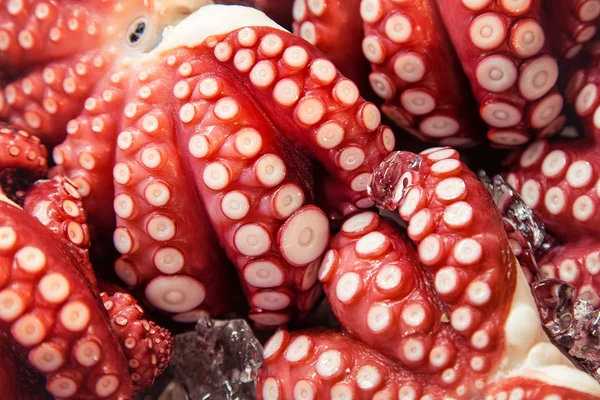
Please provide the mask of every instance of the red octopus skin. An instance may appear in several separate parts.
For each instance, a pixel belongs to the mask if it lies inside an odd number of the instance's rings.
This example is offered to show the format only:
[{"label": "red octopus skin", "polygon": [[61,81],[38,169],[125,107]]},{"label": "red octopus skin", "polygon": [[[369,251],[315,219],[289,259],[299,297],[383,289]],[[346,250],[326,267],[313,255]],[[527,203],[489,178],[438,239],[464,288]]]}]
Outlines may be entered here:
[{"label": "red octopus skin", "polygon": [[74,185],[62,177],[38,182],[27,194],[24,211],[6,202],[1,202],[3,220],[0,224],[0,250],[4,264],[0,287],[0,331],[7,339],[6,345],[13,347],[14,360],[22,356],[26,357],[24,375],[28,377],[28,367],[46,376],[46,391],[55,397],[99,398],[131,398],[132,393],[148,388],[167,365],[172,346],[170,333],[143,318],[143,311],[129,294],[116,293],[111,296],[99,292],[94,274],[87,258],[86,223],[79,195]]},{"label": "red octopus skin", "polygon": [[482,141],[482,127],[476,112],[476,104],[469,90],[465,90],[468,86],[468,81],[462,71],[455,52],[445,31],[440,14],[434,0],[423,0],[408,2],[397,2],[390,0],[368,0],[361,3],[361,14],[365,28],[365,37],[363,41],[363,52],[372,65],[373,72],[369,77],[372,86],[378,95],[386,101],[381,109],[397,124],[423,140],[447,145],[470,146]]},{"label": "red octopus skin", "polygon": [[[426,377],[406,371],[392,360],[383,356],[349,335],[338,332],[313,330],[290,333],[280,329],[270,340],[265,347],[265,363],[259,374],[258,393],[258,400],[296,399],[305,400],[325,398],[335,399],[380,400],[403,400],[418,399],[425,400],[461,398],[443,386],[430,381]],[[477,395],[463,398],[494,400],[508,399],[533,400],[574,399],[588,400],[597,399],[598,396],[587,394],[574,389],[541,383],[539,379],[544,375],[506,378],[481,390]]]},{"label": "red octopus skin", "polygon": [[559,279],[575,287],[577,291],[577,298],[583,298],[589,301],[595,309],[600,307],[600,297],[599,293],[600,287],[600,244],[596,238],[586,238],[578,241],[570,241],[563,245],[555,246],[538,261],[538,271],[541,278],[550,278]]},{"label": "red octopus skin", "polygon": [[295,0],[291,13],[294,18],[293,28],[295,33],[316,46],[339,68],[343,74],[357,84],[364,94],[369,87],[368,77],[369,71],[369,64],[362,56],[361,44],[363,36],[362,23],[360,16],[360,0]]},{"label": "red octopus skin", "polygon": [[544,4],[544,11],[546,15],[545,31],[549,34],[549,41],[559,55],[567,60],[572,60],[580,54],[583,48],[585,43],[593,39],[597,32],[598,18],[600,15],[600,2],[597,0],[570,0],[566,1],[558,0],[546,0]]},{"label": "red octopus skin", "polygon": [[[374,205],[365,193],[372,169],[395,147],[391,129],[381,126],[378,108],[360,98],[356,85],[342,76],[328,59],[301,39],[277,29],[256,27],[215,35],[186,47],[154,50],[135,68],[124,58],[107,81],[108,88],[100,85],[86,110],[70,124],[72,128],[66,141],[54,149],[55,173],[68,175],[77,184],[92,222],[103,220],[108,227],[114,213],[97,213],[110,207],[106,192],[113,173],[115,196],[112,206],[116,215],[115,246],[124,255],[115,265],[117,274],[130,286],[145,291],[148,302],[182,322],[193,321],[204,309],[216,314],[229,308],[228,278],[217,246],[221,245],[236,266],[251,307],[251,318],[261,326],[285,324],[291,316],[306,314],[322,293],[314,275],[329,237],[327,215],[314,205],[311,159],[321,164],[326,173],[323,181],[340,189],[321,206],[345,215]],[[173,288],[182,297],[171,304],[162,297]],[[92,127],[99,115],[105,122],[99,137]],[[109,89],[117,104],[109,104],[102,94]],[[116,110],[120,116],[107,116]],[[98,191],[96,182],[104,184]]]},{"label": "red octopus skin", "polygon": [[485,0],[438,0],[446,27],[479,103],[481,117],[492,127],[487,136],[491,141],[509,144],[522,144],[528,141],[531,135],[544,137],[556,132],[546,130],[560,115],[564,100],[557,91],[558,65],[550,52],[550,46],[544,35],[543,25],[542,0],[518,2],[503,0],[492,2]]},{"label": "red octopus skin", "polygon": [[[124,3],[117,0],[93,2],[93,5],[75,1],[56,1],[25,0],[21,1],[7,1],[0,9],[0,69],[10,72],[25,73],[24,77],[0,89],[0,117],[41,138],[47,145],[55,145],[64,139],[66,123],[76,115],[98,80],[104,75],[113,62],[117,47],[109,45],[130,34],[127,25],[131,22],[125,17],[135,12],[139,18],[149,14],[144,11],[143,0],[137,0]],[[80,40],[71,40],[79,36]]]},{"label": "red octopus skin", "polygon": [[[419,154],[423,161],[418,170],[402,169],[400,182],[403,195],[397,206],[401,218],[408,222],[407,235],[418,245],[416,250],[388,221],[381,221],[376,213],[364,212],[347,219],[324,259],[319,274],[332,308],[342,326],[359,341],[361,345],[343,344],[334,334],[326,344],[308,332],[291,337],[283,331],[278,332],[265,347],[266,368],[260,374],[259,392],[264,399],[288,398],[300,379],[313,379],[313,395],[296,396],[307,400],[329,392],[334,384],[344,383],[351,398],[474,398],[500,399],[502,391],[516,399],[531,398],[553,399],[552,395],[574,398],[600,398],[600,386],[590,377],[575,368],[549,340],[541,328],[538,313],[526,280],[510,248],[501,216],[487,190],[458,158],[458,152],[449,148],[433,148]],[[365,368],[353,352],[364,352],[364,346],[390,358],[385,367]],[[398,386],[388,388],[389,382],[410,381],[416,393],[404,394]],[[391,367],[398,369],[406,376],[387,378]],[[340,348],[352,347],[337,357]]]},{"label": "red octopus skin", "polygon": [[144,312],[133,297],[124,293],[114,293],[110,295],[104,291],[101,295],[104,306],[108,313],[113,331],[121,343],[126,357],[134,390],[138,392],[152,386],[154,379],[164,371],[168,364],[172,349],[172,339],[169,331],[156,325],[154,322],[143,319]]},{"label": "red octopus skin", "polygon": [[513,171],[507,175],[507,180],[522,196],[525,202],[540,218],[551,232],[566,240],[576,240],[585,236],[598,234],[600,183],[600,153],[597,147],[600,130],[600,108],[599,79],[600,64],[598,59],[592,59],[588,68],[578,70],[573,76],[566,90],[568,100],[574,103],[574,110],[581,119],[581,123],[585,130],[585,140],[570,142],[551,142],[543,140],[532,143],[518,155],[514,161]]},{"label": "red octopus skin", "polygon": [[101,395],[107,398],[130,398],[132,393],[131,381],[127,379],[127,363],[119,345],[107,321],[105,312],[85,276],[74,266],[73,261],[63,249],[65,241],[43,226],[33,217],[5,202],[0,202],[0,224],[2,231],[0,246],[0,264],[2,271],[0,311],[0,328],[21,353],[27,354],[31,367],[46,376],[46,390],[55,397],[69,397],[77,393],[78,398],[96,398]]}]

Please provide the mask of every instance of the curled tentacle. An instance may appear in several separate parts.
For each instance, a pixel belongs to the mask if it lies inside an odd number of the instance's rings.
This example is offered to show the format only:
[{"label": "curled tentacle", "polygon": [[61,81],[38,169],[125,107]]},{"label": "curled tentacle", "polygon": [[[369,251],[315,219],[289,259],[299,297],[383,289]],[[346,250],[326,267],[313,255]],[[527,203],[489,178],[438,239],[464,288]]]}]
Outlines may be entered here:
[{"label": "curled tentacle", "polygon": [[164,371],[168,364],[172,349],[172,339],[169,331],[156,325],[153,321],[148,321],[143,318],[144,312],[135,299],[126,293],[115,293],[110,295],[104,292],[100,295],[108,314],[112,328],[127,359],[131,379],[135,392],[140,392],[152,386],[154,379]]},{"label": "curled tentacle", "polygon": [[47,150],[37,137],[30,135],[26,132],[1,122],[0,123],[0,183],[1,189],[15,201],[22,203],[25,190],[36,180],[45,176],[48,167]]},{"label": "curled tentacle", "polygon": [[[322,398],[341,399],[384,399],[399,400],[414,399],[431,400],[443,398],[474,399],[506,399],[510,398],[524,400],[577,399],[590,400],[598,398],[598,393],[588,392],[589,386],[570,387],[558,386],[551,381],[553,375],[568,373],[563,366],[557,366],[553,372],[537,371],[528,375],[503,377],[483,387],[475,393],[465,393],[447,389],[444,384],[433,381],[422,375],[412,373],[358,341],[347,334],[331,331],[305,331],[290,333],[280,329],[265,345],[265,362],[259,374],[258,391],[258,398],[262,400],[294,399],[311,400]],[[546,354],[550,359],[554,354]]]},{"label": "curled tentacle", "polygon": [[[177,36],[178,26],[170,32],[173,39],[146,56],[137,74],[121,78],[131,81],[123,100],[122,121],[97,135],[82,123],[92,117],[86,114],[76,119],[72,135],[53,152],[61,173],[68,175],[78,186],[91,220],[103,220],[105,227],[111,221],[98,211],[107,209],[106,191],[93,182],[107,182],[102,163],[115,161],[113,172],[115,193],[113,208],[118,220],[113,243],[123,256],[115,265],[116,273],[130,286],[143,290],[150,305],[173,314],[177,321],[191,321],[204,309],[216,314],[229,307],[227,264],[218,249],[217,239],[237,268],[252,309],[251,317],[261,325],[276,325],[287,322],[292,314],[304,315],[318,299],[322,289],[316,282],[316,271],[329,237],[327,215],[315,206],[312,158],[327,172],[318,178],[337,190],[328,190],[323,208],[332,215],[344,215],[373,206],[365,190],[373,169],[395,145],[391,129],[381,126],[378,108],[362,99],[355,84],[340,75],[334,65],[309,44],[281,30],[261,13],[237,7],[210,6],[193,14],[198,31],[195,35]],[[264,27],[216,31],[205,21],[236,12]],[[120,110],[97,100],[98,110]],[[117,146],[97,146],[113,139]],[[238,89],[243,85],[252,96]],[[193,36],[195,43],[186,43]]]},{"label": "curled tentacle", "polygon": [[[54,62],[34,70],[23,77],[10,83],[0,90],[0,117],[38,137],[47,145],[51,146],[59,143],[65,139],[66,133],[67,123],[76,116],[84,102],[86,109],[94,109],[94,104],[92,100],[86,101],[99,79],[106,74],[110,66],[114,61],[114,55],[107,50],[93,50],[80,55],[73,56],[68,59]],[[103,92],[104,98],[108,99],[112,98],[112,93]]]},{"label": "curled tentacle", "polygon": [[127,363],[108,322],[94,285],[89,281],[66,249],[66,239],[58,239],[57,235],[44,227],[38,220],[6,202],[0,202],[0,329],[18,353],[27,355],[29,363],[20,368],[32,368],[46,377],[46,390],[55,397],[61,398],[76,395],[81,397],[130,398],[132,391],[131,381],[127,377]]},{"label": "curled tentacle", "polygon": [[[490,321],[502,319],[503,310],[494,310],[506,293],[501,290],[494,293],[491,288],[501,287],[510,290],[511,282],[502,281],[500,272],[481,271],[477,280],[470,276],[477,268],[461,268],[460,264],[445,262],[443,268],[429,269],[435,281],[430,283],[429,278],[418,258],[418,253],[407,238],[400,234],[394,226],[387,221],[380,221],[376,214],[365,212],[352,217],[345,222],[339,235],[334,239],[331,250],[326,254],[319,275],[333,310],[343,326],[364,343],[399,362],[405,370],[430,376],[430,380],[445,388],[466,393],[481,389],[488,373],[498,362],[503,351],[503,341],[494,322],[484,323],[482,315],[491,316]],[[409,235],[414,241],[428,233],[418,231],[417,223],[427,224],[429,230],[438,218],[433,208],[424,208],[409,225]],[[482,215],[472,215],[471,218],[462,218],[461,223],[472,225]],[[485,337],[489,338],[484,346],[479,342]],[[458,208],[467,209],[466,203],[460,203]],[[461,336],[466,336],[468,345],[463,342]]]},{"label": "curled tentacle", "polygon": [[559,279],[575,287],[577,291],[576,294],[577,298],[583,298],[589,301],[595,309],[600,307],[600,243],[594,238],[589,237],[578,241],[570,241],[563,245],[559,245],[554,247],[538,261],[539,272],[540,278],[552,278]]},{"label": "curled tentacle", "polygon": [[[431,372],[438,361],[451,361],[437,379],[418,377],[418,383],[436,383],[459,398],[483,395],[497,385],[510,387],[512,383],[535,380],[534,392],[550,385],[553,392],[575,393],[581,390],[583,396],[600,396],[600,386],[590,377],[576,369],[562,353],[552,345],[542,330],[536,307],[525,278],[510,248],[501,217],[486,189],[458,158],[458,152],[448,148],[434,148],[417,155],[398,153],[388,158],[374,176],[375,189],[383,189],[389,198],[380,199],[381,190],[374,190],[375,200],[386,200],[388,208],[398,208],[400,217],[408,221],[408,236],[418,244],[417,257],[430,274],[419,274],[416,260],[404,257],[400,264],[394,262],[403,252],[399,238],[385,223],[380,229],[376,215],[365,213],[350,219],[323,262],[319,277],[330,286],[325,290],[332,299],[334,311],[351,332],[366,343],[397,359],[404,371]],[[285,373],[281,363],[291,363],[304,368],[307,364],[304,360],[312,356],[313,342],[297,339],[289,344],[281,362],[273,362]],[[288,337],[279,333],[266,348],[267,355],[276,354]],[[447,312],[447,318],[436,317],[437,309],[427,285],[432,285],[441,301],[441,308]],[[391,331],[397,325],[408,338],[399,352]],[[381,288],[396,290],[392,301],[377,302],[392,294],[381,294]],[[341,356],[332,361],[321,360],[326,365],[340,366],[345,358]],[[341,368],[333,368],[335,378],[345,379]],[[424,337],[418,337],[418,329],[428,325]],[[432,344],[434,335],[448,342]],[[442,334],[445,329],[465,339]],[[356,270],[350,271],[357,258],[361,259]],[[472,372],[481,374],[482,378],[470,379]],[[269,386],[266,373],[261,384]],[[309,371],[300,370],[297,380]],[[289,378],[282,374],[284,382]]]}]

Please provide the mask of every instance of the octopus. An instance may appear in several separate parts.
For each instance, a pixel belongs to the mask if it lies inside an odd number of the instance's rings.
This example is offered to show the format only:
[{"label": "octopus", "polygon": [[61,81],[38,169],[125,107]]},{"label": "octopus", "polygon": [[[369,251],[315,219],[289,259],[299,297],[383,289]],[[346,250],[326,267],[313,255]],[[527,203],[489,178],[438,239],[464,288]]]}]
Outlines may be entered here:
[{"label": "octopus", "polygon": [[[469,147],[482,143],[504,147],[530,146],[508,160],[506,179],[562,243],[539,261],[539,275],[561,277],[596,304],[600,302],[593,277],[600,271],[596,232],[598,114],[598,47],[594,42],[600,7],[599,0],[373,0],[217,1],[261,8],[281,24],[256,9],[201,0],[107,0],[84,2],[49,0],[8,0],[0,5],[0,121],[0,163],[6,220],[8,242],[1,289],[15,296],[0,302],[1,344],[10,357],[0,365],[1,377],[19,393],[34,396],[42,386],[55,398],[128,398],[150,384],[168,362],[170,334],[146,320],[134,297],[175,323],[192,323],[205,313],[217,315],[239,307],[239,286],[249,306],[247,316],[258,329],[272,329],[304,320],[324,293],[343,330],[277,331],[265,347],[257,394],[264,399],[362,398],[395,399],[475,398],[496,399],[600,399],[600,385],[566,358],[544,332],[528,283],[490,195],[451,146]],[[383,200],[370,190],[372,181],[385,180],[389,171],[397,176],[385,205],[407,223],[407,231],[371,210]],[[384,117],[419,139],[441,145],[418,154],[392,152],[403,138],[381,123]],[[44,297],[41,279],[55,265],[68,282],[66,297],[56,305]],[[548,139],[565,127],[569,109],[586,131],[584,140],[564,143]],[[93,366],[77,361],[75,345],[92,333],[102,346]],[[114,274],[131,293],[101,294],[95,277]],[[43,267],[24,269],[19,246],[34,247]],[[112,247],[120,254],[109,271],[97,260]],[[52,166],[47,174],[45,146],[51,148]],[[62,309],[79,300],[65,322]],[[39,359],[30,348],[47,344]],[[284,30],[293,17],[296,36]],[[68,323],[86,319],[80,331]]]},{"label": "octopus", "polygon": [[[0,367],[0,388],[13,399],[47,399],[45,392],[56,398],[95,398],[128,399],[135,393],[150,387],[156,377],[167,367],[172,347],[171,333],[147,319],[143,309],[131,295],[119,289],[100,292],[103,283],[97,281],[88,257],[90,240],[86,216],[77,187],[67,178],[59,176],[49,180],[40,180],[25,191],[23,207],[13,201],[0,190],[0,348],[3,352]],[[22,131],[0,126],[0,139],[14,158],[3,155],[0,165],[3,171],[18,169],[33,176],[45,170],[47,153],[41,143]]]},{"label": "octopus", "polygon": [[393,222],[369,211],[356,214],[345,221],[326,254],[318,272],[330,304],[344,331],[311,330],[291,333],[280,329],[265,346],[265,365],[260,375],[259,391],[261,399],[314,399],[324,396],[334,399],[579,399],[597,399],[600,395],[600,384],[577,368],[550,340],[542,329],[539,315],[526,278],[513,252],[499,212],[485,187],[460,159],[457,150],[437,147],[417,154],[402,152],[391,156],[390,164],[375,175],[383,174],[393,168],[398,179],[389,184],[388,203],[408,225],[404,235]]},{"label": "octopus", "polygon": [[470,147],[486,142],[494,146],[515,147],[535,139],[549,137],[564,127],[566,118],[563,112],[564,98],[557,84],[561,61],[569,62],[585,52],[584,46],[592,42],[596,34],[600,7],[596,0],[418,0],[402,1],[388,0],[296,0],[293,7],[294,31],[321,49],[363,88],[370,86],[383,102],[380,109],[401,128],[423,140],[449,146]]}]

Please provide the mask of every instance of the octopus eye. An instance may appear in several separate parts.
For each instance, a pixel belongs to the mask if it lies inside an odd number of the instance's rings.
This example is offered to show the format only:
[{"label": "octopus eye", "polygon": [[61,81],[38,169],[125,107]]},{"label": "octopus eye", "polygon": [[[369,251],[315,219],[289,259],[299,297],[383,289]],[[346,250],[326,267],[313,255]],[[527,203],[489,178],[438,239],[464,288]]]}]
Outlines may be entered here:
[{"label": "octopus eye", "polygon": [[137,42],[143,35],[146,29],[146,25],[145,22],[139,22],[135,28],[135,31],[133,32],[129,35],[129,39],[132,44]]},{"label": "octopus eye", "polygon": [[146,19],[139,19],[134,22],[130,27],[127,34],[127,40],[131,46],[137,46],[138,43],[140,43],[146,34],[148,29],[148,25]]}]

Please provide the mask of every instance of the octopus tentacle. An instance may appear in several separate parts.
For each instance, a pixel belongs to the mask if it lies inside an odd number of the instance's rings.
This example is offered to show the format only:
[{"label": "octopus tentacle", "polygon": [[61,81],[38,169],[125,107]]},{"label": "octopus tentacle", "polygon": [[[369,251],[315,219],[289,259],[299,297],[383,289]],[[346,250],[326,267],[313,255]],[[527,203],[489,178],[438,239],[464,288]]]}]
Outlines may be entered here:
[{"label": "octopus tentacle", "polygon": [[47,171],[47,150],[38,137],[32,136],[26,132],[0,121],[0,149],[2,149],[0,156],[0,169],[6,169],[10,168],[26,170],[32,174],[32,178],[37,178],[43,176]]},{"label": "octopus tentacle", "polygon": [[[320,52],[296,37],[282,32],[266,29],[253,29],[249,28],[234,32],[221,40],[214,38],[214,57],[221,62],[220,66],[238,75],[240,80],[255,96],[255,100],[269,118],[289,140],[321,164],[327,173],[328,181],[345,185],[331,206],[343,212],[343,204],[352,204],[359,208],[370,208],[372,204],[366,197],[366,186],[369,174],[394,146],[393,134],[389,128],[380,125],[381,116],[376,106],[362,99],[355,84],[341,74],[330,61],[324,58]],[[249,45],[244,38],[245,34],[256,35],[256,41]]]},{"label": "octopus tentacle", "polygon": [[[94,50],[36,69],[25,76],[9,84],[0,91],[0,116],[15,125],[37,136],[47,145],[55,145],[64,140],[66,126],[68,121],[76,116],[85,100],[90,94],[97,83],[106,73],[114,58],[108,51]],[[86,102],[84,107],[88,108],[91,104]]]},{"label": "octopus tentacle", "polygon": [[136,88],[124,107],[122,131],[117,135],[113,174],[115,191],[113,205],[117,223],[113,236],[114,246],[123,255],[115,264],[115,272],[129,286],[143,288],[146,300],[152,306],[173,314],[173,318],[182,322],[195,322],[198,312],[206,310],[215,315],[227,310],[233,303],[231,279],[228,272],[229,265],[218,245],[217,236],[210,226],[210,222],[202,204],[196,197],[193,186],[184,179],[172,179],[187,176],[184,163],[177,145],[175,125],[163,103],[165,98],[170,98],[173,88],[170,80],[163,80],[158,69],[150,69],[137,74]]},{"label": "octopus tentacle", "polygon": [[313,400],[323,395],[333,399],[370,399],[439,398],[445,392],[429,381],[420,381],[418,377],[404,370],[366,345],[343,333],[328,331],[310,331],[290,333],[280,329],[267,343],[264,351],[265,363],[259,374],[258,395],[261,400],[293,399]]},{"label": "octopus tentacle", "polygon": [[9,0],[0,5],[0,66],[3,70],[14,71],[30,66],[54,61],[78,53],[100,47],[106,43],[129,34],[127,27],[122,24],[130,21],[125,17],[146,9],[142,0],[127,2],[116,0],[95,2],[61,1],[59,5],[54,1],[30,0]]},{"label": "octopus tentacle", "polygon": [[363,93],[368,86],[369,64],[361,55],[361,43],[363,36],[362,22],[360,18],[360,0],[347,0],[343,2],[332,0],[295,0],[292,10],[294,21],[293,28],[295,33],[324,52],[331,61],[339,68],[343,75],[349,78],[358,85]]},{"label": "octopus tentacle", "polygon": [[110,74],[94,90],[85,102],[85,106],[80,115],[68,122],[66,126],[67,137],[64,142],[53,149],[53,159],[57,166],[50,173],[54,175],[63,175],[67,177],[76,185],[83,202],[90,224],[97,232],[92,232],[93,238],[100,238],[101,234],[109,232],[114,229],[113,206],[110,197],[105,194],[113,192],[113,164],[115,149],[113,143],[117,142],[117,136],[119,132],[119,121],[121,117],[126,95],[128,70],[123,66],[121,71]]},{"label": "octopus tentacle", "polygon": [[435,1],[428,0],[406,3],[389,0],[363,0],[360,8],[365,27],[365,37],[362,43],[363,52],[372,65],[373,73],[368,77],[375,92],[386,101],[382,109],[394,122],[422,140],[457,146],[474,146],[480,139],[480,122],[475,112],[475,103],[470,93],[464,90],[468,83],[446,33],[440,29],[442,22]]},{"label": "octopus tentacle", "polygon": [[600,217],[598,210],[600,197],[597,186],[600,170],[600,154],[586,143],[571,143],[567,145],[560,143],[550,143],[543,140],[534,142],[523,151],[518,159],[519,166],[511,173],[507,175],[507,180],[521,195],[528,206],[542,219],[548,230],[564,238],[575,239],[584,237],[588,234],[598,233]]},{"label": "octopus tentacle", "polygon": [[[409,222],[408,231],[422,234],[416,240],[420,260],[432,274],[436,273],[436,285],[447,281],[437,279],[442,267],[451,266],[466,275],[465,286],[451,285],[463,293],[458,302],[449,301],[440,293],[442,301],[451,310],[450,323],[457,332],[470,338],[472,345],[478,342],[475,330],[483,329],[487,337],[505,346],[500,353],[502,357],[491,363],[491,370],[500,375],[528,377],[538,371],[553,385],[578,390],[561,373],[577,374],[582,379],[591,383],[588,376],[578,371],[550,342],[542,330],[536,307],[525,277],[510,248],[510,244],[503,227],[503,221],[489,194],[471,171],[459,161],[455,160],[457,154],[455,150],[435,148],[421,153],[423,162],[417,170],[409,168],[407,163],[400,163],[399,176],[407,176],[399,182],[407,189],[399,205],[400,216]],[[539,358],[540,353],[552,352],[553,356],[546,362]],[[484,309],[485,321],[476,317]],[[415,190],[419,192],[419,196],[409,194]],[[401,157],[411,158],[409,154]]]},{"label": "octopus tentacle", "polygon": [[143,318],[144,312],[133,297],[124,293],[115,293],[110,295],[104,292],[100,295],[108,314],[112,328],[126,357],[134,392],[140,392],[152,386],[154,379],[164,371],[168,364],[172,349],[172,340],[170,332]]},{"label": "octopus tentacle", "polygon": [[[198,90],[199,95],[186,99],[179,114],[180,152],[192,167],[190,171],[206,208],[214,211],[210,216],[215,230],[221,239],[221,244],[237,267],[251,307],[250,318],[266,326],[268,320],[285,321],[286,315],[295,313],[294,308],[304,313],[312,307],[319,296],[307,299],[312,303],[303,304],[306,297],[303,293],[310,293],[317,280],[308,276],[304,283],[304,276],[309,274],[310,264],[318,260],[329,240],[329,226],[326,215],[316,207],[305,204],[312,202],[309,161],[276,131],[272,133],[268,122],[256,115],[252,104],[235,90],[234,86],[219,77],[200,75],[189,86],[199,88],[213,83],[219,89],[215,96],[205,96]],[[260,280],[266,272],[270,279]],[[188,61],[190,57],[177,57]]]},{"label": "octopus tentacle", "polygon": [[567,1],[553,0],[548,0],[544,2],[545,22],[546,30],[551,38],[550,42],[558,54],[568,60],[575,58],[581,51],[586,43],[593,39],[597,32],[598,18],[600,15],[600,3],[596,0],[571,0]]},{"label": "octopus tentacle", "polygon": [[[478,324],[484,315],[494,315],[492,308],[498,302],[491,293],[498,279],[488,272],[485,280],[469,280],[469,274],[450,264],[436,270],[433,286],[428,283],[428,277],[419,261],[416,249],[388,221],[380,221],[375,213],[366,212],[353,216],[345,222],[339,235],[335,237],[331,249],[325,256],[319,275],[332,308],[342,325],[365,344],[400,363],[404,369],[430,375],[430,380],[451,390],[467,390],[466,382],[480,390],[490,370],[497,362],[503,347],[493,324]],[[425,236],[417,228],[417,219],[430,218],[429,225],[438,217],[425,208],[409,227],[409,235],[414,239]],[[454,209],[462,208],[463,214],[451,222],[472,223],[466,216],[467,202]],[[466,346],[458,335],[467,334],[471,339]],[[439,300],[453,304],[443,305]],[[482,343],[485,336],[489,343]]]},{"label": "octopus tentacle", "polygon": [[[316,286],[316,264],[328,241],[328,225],[326,215],[314,206],[301,207],[303,203],[312,201],[310,168],[301,151],[309,153],[323,165],[332,181],[345,185],[332,206],[339,208],[345,203],[365,208],[373,204],[364,202],[370,170],[387,151],[382,139],[392,133],[379,126],[380,116],[376,108],[360,98],[356,85],[339,75],[332,63],[291,35],[265,28],[243,28],[224,37],[210,37],[207,42],[211,57],[197,64],[186,54],[171,53],[179,75],[183,78],[175,87],[175,95],[180,94],[181,153],[187,152],[191,165],[202,165],[192,169],[205,207],[221,213],[211,214],[213,225],[222,238],[222,244],[244,278],[243,282],[253,308],[250,317],[258,322],[285,320],[284,315],[269,313],[289,306],[298,289],[297,306],[302,312],[308,310],[318,298],[320,288]],[[255,106],[244,96],[234,92],[234,86],[227,81],[236,80],[255,93],[254,99],[272,122],[265,121],[253,111]],[[268,290],[259,291],[258,263],[266,260],[274,280]],[[226,81],[217,74],[200,74],[206,66],[221,65],[212,69],[229,71]],[[296,288],[282,287],[278,276],[288,280],[294,276]],[[271,122],[278,130],[269,134]],[[244,211],[236,211],[241,204]],[[226,193],[214,194],[225,189]]]},{"label": "octopus tentacle", "polygon": [[[579,390],[582,388],[558,386],[548,381],[552,376],[545,371],[537,371],[529,375],[501,378],[473,394],[458,393],[449,390],[419,375],[405,370],[400,366],[349,335],[337,332],[312,330],[290,333],[280,329],[267,343],[264,350],[265,362],[259,374],[258,387],[258,399],[263,400],[295,399],[314,400],[323,397],[334,399],[383,399],[400,400],[413,399],[430,400],[442,398],[483,398],[487,400],[509,398],[524,400],[566,398],[591,400],[598,397]],[[564,373],[563,366],[557,366],[553,374]]]},{"label": "octopus tentacle", "polygon": [[33,217],[6,202],[0,202],[0,253],[1,285],[0,298],[0,327],[20,351],[28,355],[30,365],[47,378],[46,389],[54,397],[67,398],[77,394],[82,397],[129,398],[132,392],[131,382],[127,379],[127,366],[125,358],[106,320],[103,307],[96,299],[95,294],[85,276],[74,266],[73,261],[61,248],[62,240],[56,246],[57,236],[45,228]]},{"label": "octopus tentacle", "polygon": [[[375,214],[363,213],[349,219],[334,243],[334,248],[325,257],[319,276],[328,284],[336,282],[325,290],[333,301],[334,310],[351,333],[371,346],[397,358],[399,372],[411,374],[420,385],[431,385],[421,393],[414,393],[413,398],[433,398],[446,397],[471,398],[492,393],[516,391],[515,398],[536,398],[539,393],[551,395],[565,392],[568,396],[596,398],[600,393],[600,388],[592,378],[575,368],[565,356],[551,344],[542,329],[534,301],[525,278],[510,248],[501,217],[489,194],[473,173],[457,160],[458,152],[448,148],[434,148],[417,155],[406,153],[395,154],[384,162],[385,176],[376,171],[375,182],[388,176],[390,167],[397,166],[395,183],[389,188],[395,196],[389,207],[397,206],[401,217],[409,222],[408,234],[418,245],[417,256],[434,279],[433,284],[448,315],[447,319],[440,318],[444,328],[463,336],[469,349],[461,349],[464,342],[449,335],[445,338],[462,353],[455,357],[447,347],[428,349],[423,342],[409,346],[404,358],[393,353],[397,346],[384,344],[389,337],[375,339],[369,328],[385,327],[386,318],[399,320],[387,326],[398,326],[408,336],[414,332],[411,322],[427,323],[427,306],[431,310],[430,329],[435,323],[435,308],[421,301],[420,293],[427,292],[427,276],[421,275],[421,282],[407,282],[420,276],[405,266],[412,260],[404,256],[402,265],[395,264],[401,273],[384,275],[390,279],[379,279],[385,289],[388,283],[399,291],[404,287],[415,292],[407,297],[422,309],[410,305],[397,317],[392,300],[380,304],[372,287],[384,270],[400,257],[400,241],[390,226],[380,222]],[[362,364],[338,349],[341,339],[335,337],[326,346],[312,338],[316,335],[304,334],[291,337],[280,330],[265,347],[266,368],[261,373],[259,386],[264,399],[287,398],[286,394],[307,377],[320,379],[314,383],[320,392],[327,391],[340,381],[349,386],[350,394],[360,398],[374,395],[387,381],[379,366],[357,370]],[[418,361],[428,358],[430,362],[456,357],[460,362],[446,369],[436,381],[411,370],[410,356],[418,357]],[[468,370],[481,372],[481,379],[469,379]],[[387,397],[403,396],[395,386]],[[348,314],[365,316],[363,320],[351,321]],[[363,346],[344,344],[362,354]],[[362,259],[356,270],[350,271],[358,256]],[[357,307],[373,307],[359,314]],[[352,303],[359,297],[369,301]],[[486,354],[472,356],[477,351]],[[413,269],[419,264],[412,261]]]},{"label": "octopus tentacle", "polygon": [[587,300],[597,309],[600,305],[600,263],[600,244],[595,238],[588,238],[577,241],[571,241],[553,248],[538,261],[539,271],[540,278],[550,278],[559,279],[575,287],[577,298],[583,298]]},{"label": "octopus tentacle", "polygon": [[565,239],[575,239],[599,232],[597,224],[600,219],[598,211],[600,192],[600,156],[595,148],[596,141],[600,136],[600,115],[599,72],[598,61],[592,58],[590,67],[577,70],[566,87],[566,97],[569,102],[573,102],[574,111],[580,116],[585,132],[585,140],[581,142],[553,143],[543,140],[532,143],[524,151],[517,155],[516,166],[511,173],[507,175],[507,181],[521,193],[525,202],[542,220],[551,232]]},{"label": "octopus tentacle", "polygon": [[[38,181],[27,193],[24,205],[24,210],[35,217],[50,230],[82,250],[88,249],[90,243],[86,217],[80,197],[75,185],[67,179],[61,176],[57,176],[51,180]],[[94,278],[91,274],[88,278]]]},{"label": "octopus tentacle", "polygon": [[29,135],[30,134],[0,121],[0,191],[11,197],[12,200],[21,203],[28,187],[36,180],[46,175],[48,167],[47,160],[47,152],[46,148],[37,137]]},{"label": "octopus tentacle", "polygon": [[488,138],[494,143],[510,146],[523,144],[533,137],[547,136],[556,133],[556,120],[562,118],[563,98],[556,90],[558,67],[556,60],[549,54],[550,48],[543,29],[541,1],[513,2],[503,0],[496,2],[463,0],[438,0],[444,21],[480,107],[480,115],[490,127]]}]

